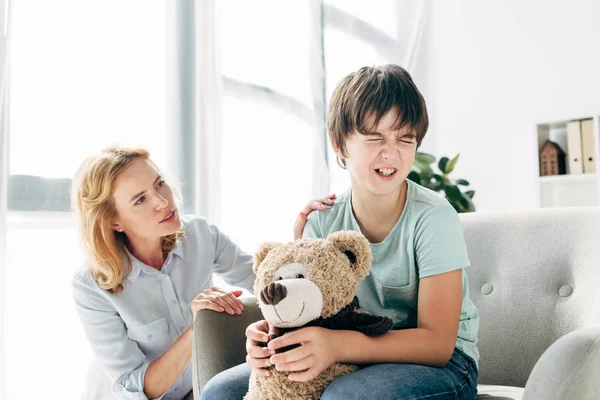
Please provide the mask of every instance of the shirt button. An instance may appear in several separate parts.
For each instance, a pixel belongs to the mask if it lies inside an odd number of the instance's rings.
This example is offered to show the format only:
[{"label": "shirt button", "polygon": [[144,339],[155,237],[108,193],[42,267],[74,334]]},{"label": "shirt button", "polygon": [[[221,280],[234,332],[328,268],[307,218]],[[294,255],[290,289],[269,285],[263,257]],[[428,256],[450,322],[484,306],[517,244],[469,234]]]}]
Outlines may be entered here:
[{"label": "shirt button", "polygon": [[177,387],[173,390],[178,391],[179,389],[179,387]]},{"label": "shirt button", "polygon": [[174,300],[172,300],[171,303],[173,305],[175,305],[177,302]]},{"label": "shirt button", "polygon": [[179,329],[181,334],[182,333],[186,330],[185,329],[184,327],[180,327]]},{"label": "shirt button", "polygon": [[151,340],[152,339],[152,335],[148,335],[147,338],[147,340]]}]

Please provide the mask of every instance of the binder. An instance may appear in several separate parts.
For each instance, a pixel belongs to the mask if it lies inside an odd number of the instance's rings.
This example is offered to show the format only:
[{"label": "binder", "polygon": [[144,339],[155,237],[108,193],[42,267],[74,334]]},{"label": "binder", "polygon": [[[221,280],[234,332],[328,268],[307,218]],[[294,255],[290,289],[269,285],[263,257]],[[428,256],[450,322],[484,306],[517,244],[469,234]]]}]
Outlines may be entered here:
[{"label": "binder", "polygon": [[582,149],[583,171],[585,173],[592,173],[596,172],[596,149],[594,136],[593,131],[593,119],[581,120],[581,135]]},{"label": "binder", "polygon": [[579,174],[583,173],[581,130],[581,125],[579,120],[575,121],[571,121],[567,122],[567,151],[569,174]]}]

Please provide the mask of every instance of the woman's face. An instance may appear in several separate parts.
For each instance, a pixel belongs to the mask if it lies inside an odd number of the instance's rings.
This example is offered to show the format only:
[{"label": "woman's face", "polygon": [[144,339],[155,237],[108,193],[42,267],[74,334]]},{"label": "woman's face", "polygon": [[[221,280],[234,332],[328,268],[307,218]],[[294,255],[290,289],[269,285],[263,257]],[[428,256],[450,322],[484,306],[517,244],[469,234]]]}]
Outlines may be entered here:
[{"label": "woman's face", "polygon": [[116,179],[113,191],[113,198],[117,214],[113,224],[113,229],[124,232],[130,239],[134,237],[151,241],[175,233],[179,230],[181,223],[171,189],[160,175],[155,166],[148,160],[139,158],[133,161]]}]

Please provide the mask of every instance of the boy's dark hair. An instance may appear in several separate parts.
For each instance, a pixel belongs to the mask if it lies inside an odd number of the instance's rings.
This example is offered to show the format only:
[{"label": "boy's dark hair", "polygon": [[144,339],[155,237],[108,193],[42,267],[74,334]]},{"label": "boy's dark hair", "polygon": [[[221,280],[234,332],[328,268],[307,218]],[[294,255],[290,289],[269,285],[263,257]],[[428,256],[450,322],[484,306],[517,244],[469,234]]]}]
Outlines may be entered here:
[{"label": "boy's dark hair", "polygon": [[[327,126],[331,141],[346,157],[345,142],[347,137],[353,134],[355,130],[362,134],[369,132],[380,120],[386,113],[395,107],[398,111],[399,129],[406,127],[412,129],[419,148],[428,128],[428,116],[425,101],[408,72],[396,63],[374,67],[364,67],[346,76],[343,80],[339,82],[333,93],[330,101],[327,122]],[[373,114],[375,118],[374,126],[365,126],[366,121]],[[345,162],[338,159],[338,164],[345,169]]]}]

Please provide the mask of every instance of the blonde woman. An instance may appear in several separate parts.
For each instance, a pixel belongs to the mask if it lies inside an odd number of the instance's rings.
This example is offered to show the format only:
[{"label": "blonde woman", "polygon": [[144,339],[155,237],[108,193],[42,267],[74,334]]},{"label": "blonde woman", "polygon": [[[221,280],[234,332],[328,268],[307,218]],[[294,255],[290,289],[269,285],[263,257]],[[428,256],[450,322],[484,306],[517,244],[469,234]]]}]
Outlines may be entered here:
[{"label": "blonde woman", "polygon": [[[80,168],[74,181],[72,196],[86,253],[86,266],[75,274],[72,283],[74,300],[86,335],[95,354],[97,368],[92,382],[88,382],[87,398],[151,399],[192,399],[192,323],[197,313],[207,309],[232,314],[241,314],[244,308],[238,298],[242,290],[226,291],[213,286],[213,272],[233,286],[251,290],[255,277],[252,271],[252,257],[244,252],[215,226],[200,217],[180,216],[173,190],[150,158],[146,150],[114,147],[87,159]],[[333,204],[331,197],[312,202],[302,211],[294,229],[301,232],[308,212]]]}]

